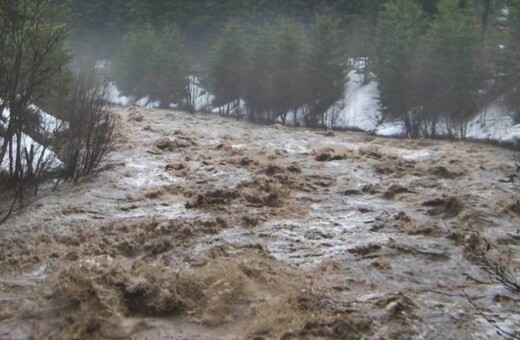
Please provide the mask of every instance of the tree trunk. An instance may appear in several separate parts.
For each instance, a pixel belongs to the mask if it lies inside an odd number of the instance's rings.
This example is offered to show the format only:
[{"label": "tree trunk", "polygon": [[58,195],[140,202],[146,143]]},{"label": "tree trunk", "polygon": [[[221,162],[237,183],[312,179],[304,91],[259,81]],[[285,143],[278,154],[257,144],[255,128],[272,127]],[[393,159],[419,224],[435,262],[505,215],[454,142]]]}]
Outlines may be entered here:
[{"label": "tree trunk", "polygon": [[15,172],[15,176],[19,182],[22,180],[24,175],[24,171],[22,163],[22,146],[21,139],[22,135],[21,130],[17,129],[19,130],[16,133],[17,142],[16,149],[16,155],[15,162],[16,160]]},{"label": "tree trunk", "polygon": [[9,142],[9,173],[12,177],[14,175],[14,171],[13,166],[14,163],[13,158],[13,143],[12,136]]},{"label": "tree trunk", "polygon": [[0,150],[0,168],[3,163],[4,158],[6,154],[9,143],[9,138],[8,140],[7,135],[4,139],[4,142]]}]

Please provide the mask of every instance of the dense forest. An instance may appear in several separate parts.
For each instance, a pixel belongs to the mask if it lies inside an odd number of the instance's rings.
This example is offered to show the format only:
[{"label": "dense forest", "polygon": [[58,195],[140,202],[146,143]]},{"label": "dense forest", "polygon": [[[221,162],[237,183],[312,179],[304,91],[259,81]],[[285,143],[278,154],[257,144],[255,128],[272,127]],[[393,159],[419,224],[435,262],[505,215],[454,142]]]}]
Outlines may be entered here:
[{"label": "dense forest", "polygon": [[[444,132],[464,138],[466,120],[485,105],[499,98],[506,99],[513,112],[518,112],[519,53],[520,1],[460,0],[419,1],[408,0],[336,1],[256,1],[240,0],[218,1],[69,1],[70,46],[76,53],[75,66],[90,67],[99,59],[112,59],[111,75],[124,94],[140,98],[146,95],[166,105],[186,97],[187,109],[192,109],[189,87],[194,75],[215,97],[214,105],[220,107],[223,114],[235,113],[253,120],[303,123],[308,126],[330,125],[334,104],[344,94],[346,73],[353,67],[364,74],[366,82],[378,80],[385,119],[401,119],[410,137],[438,135],[439,124]],[[248,112],[232,111],[244,99]]]},{"label": "dense forest", "polygon": [[[518,119],[520,110],[520,0],[454,0],[420,1],[409,0],[335,1],[312,0],[270,1],[233,0],[223,1],[177,1],[25,0],[2,2],[0,9],[0,109],[10,108],[12,120],[2,117],[0,163],[9,157],[11,173],[21,172],[23,160],[37,157],[15,149],[13,140],[21,140],[23,131],[35,130],[27,111],[32,103],[68,121],[67,114],[77,111],[73,102],[79,74],[89,74],[104,64],[106,80],[115,84],[122,94],[138,100],[143,97],[163,107],[176,106],[192,112],[196,110],[194,85],[212,94],[212,106],[222,114],[264,123],[276,122],[313,127],[329,127],[334,125],[337,106],[348,86],[348,75],[352,70],[362,74],[365,83],[377,82],[383,114],[381,120],[402,122],[409,137],[448,135],[464,138],[467,121],[489,103],[501,100]],[[44,135],[38,133],[40,144],[46,145]]]}]

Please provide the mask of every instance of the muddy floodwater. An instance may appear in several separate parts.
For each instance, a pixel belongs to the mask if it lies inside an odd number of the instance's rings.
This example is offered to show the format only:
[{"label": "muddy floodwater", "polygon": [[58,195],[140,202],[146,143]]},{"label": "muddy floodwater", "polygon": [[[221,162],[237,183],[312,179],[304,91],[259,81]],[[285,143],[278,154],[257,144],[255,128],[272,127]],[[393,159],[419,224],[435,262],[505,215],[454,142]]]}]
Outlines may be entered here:
[{"label": "muddy floodwater", "polygon": [[514,152],[491,146],[462,142],[385,139],[357,133],[285,128],[279,125],[263,126],[212,116],[131,108],[118,110],[117,147],[98,173],[75,184],[48,185],[33,204],[16,214],[0,228],[0,339],[338,339],[488,339],[498,337],[497,330],[484,316],[495,320],[495,325],[510,333],[520,329],[520,299],[478,266],[473,255],[481,254],[511,270],[514,279],[520,258],[519,191],[512,180],[517,173]]}]

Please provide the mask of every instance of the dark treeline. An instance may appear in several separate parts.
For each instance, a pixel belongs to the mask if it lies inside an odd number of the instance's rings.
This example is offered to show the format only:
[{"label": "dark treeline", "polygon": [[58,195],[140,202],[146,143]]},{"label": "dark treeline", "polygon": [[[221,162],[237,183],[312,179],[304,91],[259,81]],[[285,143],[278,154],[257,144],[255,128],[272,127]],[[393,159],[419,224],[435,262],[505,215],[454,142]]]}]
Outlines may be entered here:
[{"label": "dark treeline", "polygon": [[467,120],[486,104],[501,98],[510,106],[512,112],[519,112],[519,0],[399,0],[343,1],[305,0],[271,1],[238,0],[216,1],[104,1],[67,0],[70,6],[71,46],[78,56],[77,62],[89,64],[99,59],[112,59],[112,74],[123,93],[137,97],[148,95],[150,99],[166,104],[186,98],[185,103],[191,103],[189,77],[195,75],[215,96],[215,106],[221,107],[221,114],[236,114],[242,99],[247,109],[239,114],[257,121],[301,122],[311,127],[334,123],[334,105],[343,95],[346,75],[350,67],[364,65],[357,70],[364,73],[366,82],[378,80],[381,92],[380,99],[386,119],[401,119],[410,137],[431,136],[442,132],[464,137]]},{"label": "dark treeline", "polygon": [[[229,23],[213,48],[206,77],[207,86],[215,97],[215,105],[221,106],[221,114],[247,115],[250,120],[257,121],[272,122],[278,120],[285,124],[290,119],[295,124],[299,124],[299,116],[306,126],[326,126],[330,121],[329,108],[342,97],[345,87],[345,78],[348,67],[340,22],[335,16],[328,14],[316,14],[307,29],[300,23],[292,19],[282,18],[258,27],[252,34],[245,33],[244,28],[235,22]],[[236,110],[240,99],[244,99],[246,103],[246,112]]]},{"label": "dark treeline", "polygon": [[[162,0],[139,1],[135,0],[115,0],[111,1],[97,0],[60,0],[68,4],[70,10],[69,17],[73,46],[81,56],[89,61],[111,58],[120,46],[123,37],[132,30],[146,24],[152,25],[158,30],[173,23],[180,28],[188,43],[187,47],[195,59],[203,58],[212,42],[230,19],[256,24],[260,24],[266,20],[283,15],[307,24],[311,21],[315,13],[327,8],[341,18],[344,23],[352,22],[357,18],[369,18],[374,23],[377,19],[377,14],[387,0],[338,0],[334,1],[320,0],[222,0],[218,1]],[[437,0],[418,0],[426,14],[430,16],[435,13]]]},{"label": "dark treeline", "polygon": [[510,105],[511,111],[518,115],[519,107],[515,102],[520,81],[518,70],[519,61],[518,46],[520,1],[466,1],[438,0],[436,14],[429,19],[423,12],[420,6],[412,1],[401,0],[386,4],[382,13],[374,45],[374,70],[380,83],[381,101],[386,114],[391,118],[399,118],[405,123],[407,133],[412,137],[437,135],[439,127],[443,129],[442,134],[452,134],[464,139],[468,120],[482,108],[500,98]]},{"label": "dark treeline", "polygon": [[[170,103],[184,102],[186,109],[193,111],[192,89],[194,75],[214,96],[214,106],[220,107],[221,115],[245,116],[253,121],[270,123],[279,120],[285,124],[289,118],[298,125],[302,119],[306,126],[326,126],[330,120],[329,109],[344,95],[346,74],[349,67],[340,20],[333,14],[316,14],[307,26],[294,19],[281,17],[253,26],[232,20],[227,23],[211,49],[206,67],[200,70],[187,60],[179,32],[174,26],[158,30],[147,24],[134,30],[124,38],[122,48],[115,54],[111,67],[111,74],[122,92],[137,99],[146,96],[153,102],[160,102],[161,106],[168,107]],[[240,105],[242,99],[248,105]]]}]

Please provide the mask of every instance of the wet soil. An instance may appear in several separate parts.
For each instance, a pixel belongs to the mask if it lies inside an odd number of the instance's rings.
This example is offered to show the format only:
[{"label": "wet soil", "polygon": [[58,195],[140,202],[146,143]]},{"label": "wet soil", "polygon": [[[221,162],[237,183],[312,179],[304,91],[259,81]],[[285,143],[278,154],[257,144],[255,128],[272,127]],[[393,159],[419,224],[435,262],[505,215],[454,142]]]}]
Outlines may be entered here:
[{"label": "wet soil", "polygon": [[505,254],[512,268],[520,261],[518,191],[511,179],[516,172],[513,152],[490,146],[459,142],[383,139],[356,133],[331,133],[302,129],[292,129],[277,125],[266,127],[216,117],[168,111],[129,108],[116,110],[119,122],[117,148],[101,171],[77,184],[62,184],[54,191],[45,188],[36,202],[0,227],[0,339],[52,338],[215,339],[406,339],[413,338],[484,339],[496,337],[496,329],[477,313],[467,297],[493,315],[501,328],[510,329],[519,318],[520,304],[500,285],[495,283],[471,261],[471,252],[484,246],[491,256]]}]

